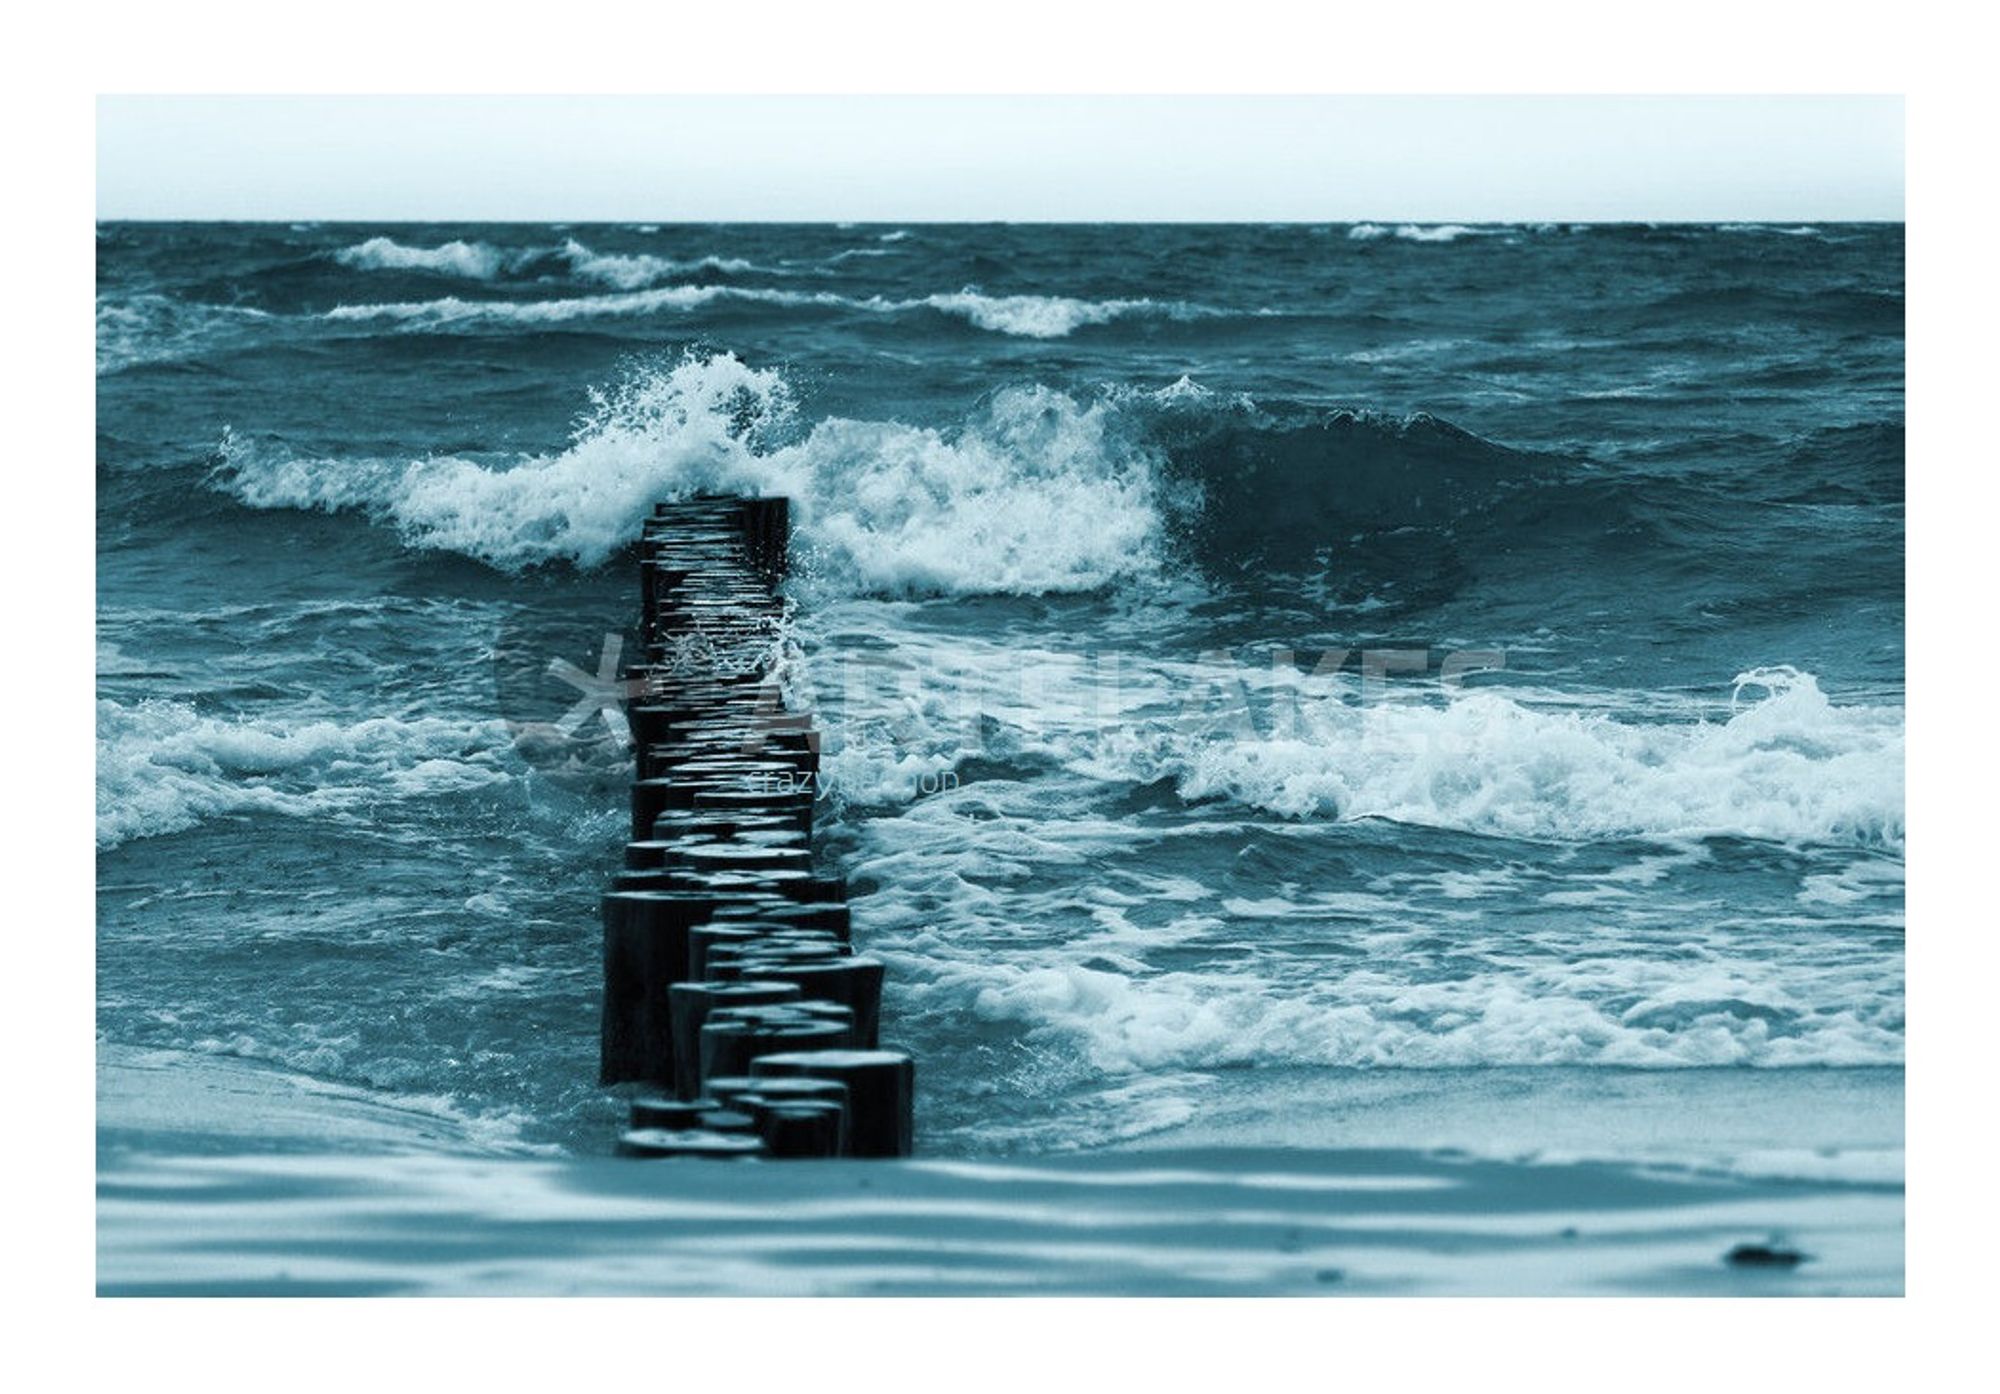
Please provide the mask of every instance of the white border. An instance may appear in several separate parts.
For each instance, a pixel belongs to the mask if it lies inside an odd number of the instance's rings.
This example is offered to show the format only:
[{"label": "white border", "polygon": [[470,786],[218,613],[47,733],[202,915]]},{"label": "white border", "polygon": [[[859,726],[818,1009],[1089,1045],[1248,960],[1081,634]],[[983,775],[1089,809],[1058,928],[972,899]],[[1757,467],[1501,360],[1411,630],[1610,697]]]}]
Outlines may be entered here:
[{"label": "white border", "polygon": [[[595,1387],[608,1377],[693,1389],[745,1386],[724,1362],[664,1353],[691,1332],[708,1349],[763,1352],[769,1374],[748,1387],[789,1383],[795,1328],[842,1359],[815,1387],[1241,1388],[1253,1381],[1439,1388],[1495,1383],[1560,1388],[1883,1388],[1971,1358],[1973,1301],[1992,1290],[1989,1111],[1993,920],[1984,900],[1992,741],[1979,601],[1990,595],[1992,231],[1984,196],[1994,118],[1987,46],[1926,5],[1495,6],[1445,2],[1344,14],[1249,3],[1194,7],[858,5],[455,7],[349,2],[334,6],[101,4],[16,14],[6,98],[15,165],[5,226],[14,316],[6,339],[14,509],[10,585],[14,980],[8,1028],[16,1221],[7,1279],[28,1378],[141,1379],[149,1386],[350,1388],[357,1376],[414,1388],[430,1380],[542,1389]],[[91,1071],[85,1024],[91,979],[88,759],[94,535],[83,433],[90,414],[91,98],[96,91],[647,91],[1900,91],[1909,93],[1911,810],[1910,1293],[1904,1302],[1524,1302],[916,1304],[556,1303],[169,1304],[91,1300]],[[786,1321],[781,1344],[750,1322]]]}]

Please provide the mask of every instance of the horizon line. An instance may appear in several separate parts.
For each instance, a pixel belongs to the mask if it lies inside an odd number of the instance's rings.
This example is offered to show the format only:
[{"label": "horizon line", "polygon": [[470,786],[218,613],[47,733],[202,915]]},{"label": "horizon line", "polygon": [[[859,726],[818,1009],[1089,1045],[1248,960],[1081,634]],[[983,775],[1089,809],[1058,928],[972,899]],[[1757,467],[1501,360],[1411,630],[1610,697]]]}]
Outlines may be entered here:
[{"label": "horizon line", "polygon": [[798,226],[846,228],[917,226],[942,227],[1046,226],[1311,227],[1393,226],[1494,228],[1615,227],[1847,226],[1906,226],[1906,217],[1837,217],[1585,218],[1372,217],[1184,219],[1137,217],[1109,218],[881,218],[687,217],[669,218],[569,216],[563,217],[464,217],[271,215],[256,217],[135,216],[96,217],[95,224],[187,224],[354,226],[409,225],[569,226],[588,225],[625,227]]}]

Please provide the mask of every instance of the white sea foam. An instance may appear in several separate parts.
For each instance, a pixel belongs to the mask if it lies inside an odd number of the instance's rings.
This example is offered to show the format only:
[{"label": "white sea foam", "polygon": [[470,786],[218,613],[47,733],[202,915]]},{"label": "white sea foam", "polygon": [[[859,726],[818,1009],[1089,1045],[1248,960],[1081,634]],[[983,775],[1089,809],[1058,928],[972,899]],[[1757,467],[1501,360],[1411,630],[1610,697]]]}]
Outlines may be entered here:
[{"label": "white sea foam", "polygon": [[1298,730],[1263,739],[1234,728],[1219,739],[1189,737],[1163,725],[1109,731],[1089,767],[1114,766],[1142,779],[1172,777],[1185,799],[1221,797],[1294,818],[1377,818],[1498,835],[1543,839],[1749,837],[1784,842],[1845,842],[1900,847],[1904,836],[1902,709],[1833,705],[1809,674],[1769,668],[1740,676],[1739,685],[1763,693],[1725,721],[1632,722],[1600,714],[1541,710],[1492,692],[1468,692],[1443,702],[1382,701],[1357,707],[1328,699],[1302,709]]},{"label": "white sea foam", "polygon": [[[733,273],[764,269],[745,259],[711,255],[692,260],[683,260],[647,254],[599,254],[575,239],[565,241],[561,254],[576,275],[621,290],[635,290],[649,287],[671,276],[706,270]],[[786,274],[770,270],[767,274]]]},{"label": "white sea foam", "polygon": [[892,961],[908,1012],[947,1021],[967,1019],[1015,1027],[1027,1044],[1104,1075],[1249,1067],[1610,1066],[1632,1068],[1886,1066],[1903,1060],[1902,1007],[1896,981],[1857,967],[1839,981],[1824,969],[1805,968],[1779,984],[1761,957],[1708,965],[1623,944],[1609,932],[1599,956],[1539,956],[1515,939],[1488,968],[1461,968],[1454,977],[1419,982],[1391,967],[1302,975],[1256,947],[1262,915],[1247,917],[1237,961],[1175,971],[1148,971],[1083,935],[1055,949],[1039,938],[1015,952],[993,931],[996,918],[1013,925],[1022,907],[942,877],[933,885],[909,874],[922,862],[896,866],[899,897],[917,896],[937,929],[914,934],[872,897],[862,907],[875,931],[873,951]]},{"label": "white sea foam", "polygon": [[[1108,686],[1091,656],[1039,651],[1019,636],[928,635],[858,602],[822,612],[833,635],[868,637],[881,683],[839,682],[838,645],[814,699],[834,742],[824,765],[837,791],[871,806],[849,874],[891,889],[860,904],[911,1012],[945,1033],[968,1018],[1015,1031],[1032,1058],[1102,1075],[1257,1066],[1615,1065],[1632,1067],[1896,1065],[1902,1058],[1900,974],[1814,930],[1856,924],[1854,902],[1893,894],[1903,826],[1901,709],[1832,702],[1808,674],[1774,668],[1743,675],[1736,709],[1594,713],[1490,689],[1349,707],[1328,696],[1352,685],[1329,677],[1239,675],[1340,709],[1304,712],[1302,729],[1281,739],[1228,723],[1188,722],[1180,702],[1205,679],[1192,664],[1128,653]],[[1692,840],[1703,835],[1794,844],[1812,867],[1846,855],[1889,864],[1875,874],[1801,883],[1798,948],[1774,965],[1766,936],[1790,932],[1775,918],[1740,939],[1724,906],[1657,885],[1729,854]],[[1397,839],[1392,831],[1343,833],[1325,825],[1362,818],[1590,846],[1586,862],[1496,845],[1490,866],[1415,883],[1329,865],[1328,849]],[[1209,808],[1175,821],[1119,812],[1126,794],[1163,779]],[[973,756],[989,769],[950,792],[918,797],[914,778]],[[1630,839],[1665,843],[1604,866],[1599,848]],[[1451,974],[1434,972],[1438,939],[1450,938]],[[1250,887],[1219,881],[1246,855]],[[1686,924],[1661,923],[1658,906],[1672,896]],[[1879,903],[1867,923],[1895,922]]]},{"label": "white sea foam", "polygon": [[[1126,787],[1169,781],[1185,801],[1213,800],[1305,822],[1383,820],[1492,836],[1583,842],[1632,837],[1677,844],[1711,836],[1875,848],[1893,856],[1904,844],[1904,712],[1899,706],[1834,703],[1810,674],[1782,667],[1741,674],[1733,712],[1681,702],[1671,709],[1579,709],[1516,690],[1374,692],[1354,679],[1305,674],[1291,667],[1042,650],[1013,634],[993,643],[955,633],[948,643],[899,633],[888,616],[882,634],[897,663],[832,662],[816,703],[838,717],[842,737],[826,761],[838,791],[866,805],[906,804],[919,796],[913,778],[974,758],[1057,768],[1099,786]],[[1552,894],[1604,896],[1661,869],[1651,865],[1604,884],[1550,888]],[[842,609],[825,612],[836,633],[863,630],[868,618]],[[1814,904],[1868,889],[1843,883],[1811,887]],[[903,669],[924,674],[921,705],[897,683]]]},{"label": "white sea foam", "polygon": [[[528,301],[498,300],[468,300],[453,295],[424,301],[342,304],[326,312],[326,318],[335,322],[398,321],[420,328],[479,322],[529,325],[559,323],[588,318],[640,315],[664,310],[696,308],[723,297],[791,306],[815,303],[813,295],[756,288],[680,285],[606,295],[567,297]],[[827,303],[839,303],[841,298],[828,296]]]},{"label": "white sea foam", "polygon": [[494,721],[383,717],[344,723],[331,718],[232,720],[208,716],[181,702],[99,700],[97,712],[96,840],[101,849],[135,838],[185,830],[217,816],[238,813],[323,816],[373,808],[381,804],[487,787],[511,778],[500,758],[509,745],[503,725]]},{"label": "white sea foam", "polygon": [[[1092,1068],[1114,1075],[1147,1070],[1285,1065],[1438,1067],[1567,1064],[1660,1068],[1738,1065],[1886,1065],[1902,1060],[1900,1025],[1858,1010],[1818,1011],[1793,1003],[1776,1010],[1726,996],[1681,1002],[1674,1015],[1625,1020],[1588,984],[1555,965],[1524,975],[1481,975],[1417,986],[1400,977],[1358,972],[1337,990],[1283,991],[1254,973],[1184,972],[1139,976],[1071,962],[1002,961],[941,964],[930,982],[910,990],[920,1010],[933,994],[944,1002],[968,1002],[976,1019],[1025,1025],[1031,1037],[1080,1052]],[[1654,962],[1648,966],[1668,981],[1676,968]]]},{"label": "white sea foam", "polygon": [[[454,295],[426,301],[342,304],[325,313],[328,319],[341,322],[396,321],[423,328],[479,323],[537,325],[604,317],[617,318],[696,309],[721,301],[764,304],[790,308],[823,307],[890,316],[928,310],[961,318],[982,329],[1018,337],[1060,338],[1082,327],[1138,314],[1187,320],[1219,313],[1207,307],[1142,299],[1098,301],[1043,295],[990,296],[971,289],[919,298],[856,297],[769,287],[680,284],[628,290],[612,294],[531,300],[468,300]],[[652,273],[635,258],[618,258],[633,265],[616,267],[603,278],[618,284],[644,285]]]},{"label": "white sea foam", "polygon": [[1090,301],[1058,296],[1022,295],[996,297],[965,291],[954,294],[929,296],[924,302],[937,309],[963,316],[979,328],[1022,337],[1047,338],[1065,337],[1082,325],[1102,324],[1120,316],[1155,309],[1155,302],[1144,300]]},{"label": "white sea foam", "polygon": [[[1077,853],[1099,881],[1125,885],[1113,827],[1087,826],[1081,840],[1044,820],[987,817],[956,825],[925,807],[912,816],[871,821],[854,864],[856,875],[895,886],[894,895],[861,901],[875,937],[871,950],[891,960],[908,1012],[943,1023],[969,1019],[1013,1027],[1030,1048],[1098,1074],[1283,1066],[1424,1068],[1571,1065],[1646,1068],[1894,1065],[1902,1061],[1902,1002],[1896,975],[1837,957],[1776,970],[1761,951],[1667,952],[1608,923],[1581,943],[1565,936],[1540,949],[1514,923],[1485,932],[1477,917],[1454,922],[1384,895],[1331,920],[1332,905],[1218,904],[1212,895],[1177,904],[1170,923],[1141,926],[1114,909],[1077,924],[1073,870],[1045,860],[1034,842]],[[1449,977],[1407,969],[1396,956],[1401,945],[1442,933],[1454,935],[1459,961]],[[1285,949],[1312,940],[1315,922],[1326,941],[1347,944],[1356,957],[1336,973]],[[1160,951],[1199,935],[1209,952],[1173,955],[1170,969],[1148,968]],[[1060,936],[1018,931],[1066,914]]]},{"label": "white sea foam", "polygon": [[1375,240],[1387,237],[1416,242],[1443,243],[1496,230],[1457,224],[1413,224],[1386,225],[1371,223],[1358,223],[1349,228],[1347,235],[1350,240]]},{"label": "white sea foam", "polygon": [[274,317],[253,307],[191,303],[154,292],[125,296],[100,297],[95,306],[96,374],[108,375],[140,364],[170,361],[199,350],[212,347],[232,332],[249,329]]},{"label": "white sea foam", "polygon": [[671,277],[702,271],[739,272],[763,270],[771,274],[784,274],[742,258],[713,255],[681,259],[645,253],[599,253],[576,238],[566,238],[559,248],[501,249],[485,243],[455,240],[433,247],[405,245],[382,235],[337,251],[333,256],[340,264],[362,270],[416,271],[488,282],[504,272],[517,272],[550,255],[567,263],[574,276],[622,291],[643,290]]},{"label": "white sea foam", "polygon": [[1821,233],[1817,227],[1809,225],[1784,226],[1756,223],[1732,223],[1720,225],[1719,231],[1727,233],[1773,235],[1803,237],[1817,237]]},{"label": "white sea foam", "polygon": [[491,280],[508,262],[507,254],[487,244],[454,240],[435,247],[407,246],[383,235],[337,251],[334,258],[343,265],[366,270],[421,271],[478,280]]},{"label": "white sea foam", "polygon": [[[1174,663],[1128,660],[1118,692],[1092,694],[1086,661],[952,637],[986,727],[977,753],[1032,773],[969,783],[950,795],[911,799],[910,772],[948,762],[967,730],[954,702],[935,693],[945,642],[911,635],[886,657],[925,675],[925,701],[854,688],[822,704],[839,742],[828,763],[835,780],[900,810],[868,820],[851,874],[895,889],[862,905],[913,1013],[1013,1027],[1033,1052],[1105,1075],[1254,1066],[1863,1066],[1901,1062],[1903,1010],[1898,975],[1809,941],[1777,970],[1762,949],[1708,934],[1717,906],[1691,907],[1686,944],[1663,945],[1645,907],[1628,896],[1567,896],[1554,889],[1630,891],[1709,857],[1690,847],[1552,881],[1492,867],[1488,887],[1325,884],[1320,874],[1263,876],[1257,895],[1150,880],[1149,867],[1211,865],[1247,828],[1229,805],[1321,821],[1375,817],[1467,832],[1589,843],[1644,837],[1676,844],[1703,834],[1896,852],[1903,838],[1902,711],[1832,703],[1809,675],[1779,668],[1744,675],[1733,715],[1642,722],[1535,706],[1491,690],[1308,717],[1307,734],[1277,742],[1242,729],[1188,731],[1172,699],[1198,676]],[[1099,813],[1108,792],[1166,777],[1188,798],[1222,799],[1203,819],[1172,825]],[[1401,967],[1408,944],[1450,934],[1461,966],[1445,977]],[[1517,917],[1489,922],[1481,897],[1513,909],[1538,901],[1557,929],[1538,947]],[[1342,944],[1354,965],[1330,974],[1295,948]],[[1036,671],[1033,703],[1020,701],[1003,663]],[[1812,881],[1801,902],[1845,903]],[[1182,942],[1210,945],[1201,955],[1161,953]],[[1854,890],[1894,888],[1887,871]],[[828,618],[850,628],[859,621],[847,606]],[[1013,926],[1041,926],[1015,946]],[[1323,696],[1329,679],[1298,679]]]},{"label": "white sea foam", "polygon": [[637,375],[595,399],[593,411],[567,449],[500,467],[448,456],[407,462],[299,457],[227,437],[217,482],[250,506],[363,510],[396,525],[412,545],[453,550],[511,569],[561,558],[593,566],[633,540],[655,500],[704,491],[786,495],[792,500],[799,566],[809,583],[840,591],[1030,593],[1092,589],[1157,565],[1163,525],[1151,461],[1121,436],[1118,408],[1039,388],[1004,391],[955,432],[884,421],[824,419],[802,436],[788,432],[793,400],[781,376],[720,354]]}]

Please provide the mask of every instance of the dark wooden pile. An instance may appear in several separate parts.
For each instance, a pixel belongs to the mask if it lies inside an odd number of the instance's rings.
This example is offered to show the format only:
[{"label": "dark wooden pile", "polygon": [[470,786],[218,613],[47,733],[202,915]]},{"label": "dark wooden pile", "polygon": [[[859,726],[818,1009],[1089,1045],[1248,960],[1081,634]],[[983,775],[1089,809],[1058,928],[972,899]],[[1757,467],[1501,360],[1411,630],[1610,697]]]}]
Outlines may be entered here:
[{"label": "dark wooden pile", "polygon": [[620,1151],[647,1157],[899,1157],[911,1153],[914,1066],[908,1054],[879,1047],[882,963],[854,952],[845,882],[815,868],[813,844],[820,743],[809,714],[787,710],[774,669],[786,606],[777,589],[786,569],[788,518],[786,500],[705,498],[658,506],[645,528],[640,566],[646,661],[626,673],[645,689],[627,708],[637,763],[626,864],[603,899],[605,978],[600,1083],[637,1087]]}]

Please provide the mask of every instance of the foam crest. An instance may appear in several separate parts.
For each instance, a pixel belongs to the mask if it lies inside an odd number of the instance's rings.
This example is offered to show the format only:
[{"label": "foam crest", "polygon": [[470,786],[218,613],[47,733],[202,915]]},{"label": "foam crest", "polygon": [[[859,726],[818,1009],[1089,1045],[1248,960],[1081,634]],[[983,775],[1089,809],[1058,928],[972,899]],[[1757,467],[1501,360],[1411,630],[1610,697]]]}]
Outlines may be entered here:
[{"label": "foam crest", "polygon": [[799,501],[810,570],[845,589],[894,593],[1039,593],[1089,590],[1154,567],[1164,528],[1150,457],[1124,437],[1115,406],[1105,402],[1083,405],[1053,389],[1036,387],[1002,391],[962,429],[951,434],[889,422],[830,420],[819,423],[804,442],[770,458],[783,489]]},{"label": "foam crest", "polygon": [[[960,318],[983,330],[1018,337],[1060,339],[1085,326],[1103,324],[1131,314],[1186,319],[1221,313],[1201,306],[1143,300],[1090,301],[1058,296],[990,296],[971,289],[913,299],[846,296],[831,292],[805,292],[770,287],[680,284],[597,295],[534,300],[469,300],[453,295],[425,301],[343,304],[326,312],[326,319],[338,322],[393,321],[424,329],[477,323],[532,326],[603,317],[616,318],[698,309],[722,301],[787,308],[815,307],[883,315],[933,312]],[[640,264],[651,258],[616,258],[601,278],[613,284],[645,285],[661,269]]]},{"label": "foam crest", "polygon": [[510,570],[558,559],[593,567],[633,540],[655,501],[700,492],[783,494],[793,499],[798,565],[809,585],[871,592],[1030,593],[1092,589],[1155,566],[1162,532],[1151,458],[1127,436],[1114,402],[1083,404],[1048,388],[1003,391],[953,433],[883,421],[826,419],[799,436],[790,391],[780,375],[719,354],[639,373],[593,398],[593,409],[566,450],[498,466],[448,456],[404,463],[299,458],[226,437],[215,481],[249,506],[363,510],[396,526],[412,546],[451,549]]},{"label": "foam crest", "polygon": [[1107,323],[1123,315],[1150,312],[1161,307],[1149,300],[1088,301],[1067,297],[1034,295],[990,296],[967,290],[952,294],[929,296],[923,303],[946,313],[962,316],[978,328],[1021,337],[1064,338],[1081,326]]},{"label": "foam crest", "polygon": [[346,724],[329,718],[234,720],[205,715],[186,703],[158,700],[129,704],[100,699],[97,711],[96,841],[104,849],[132,839],[186,830],[214,817],[235,813],[322,816],[492,786],[511,778],[500,762],[509,745],[502,722],[384,717]]},{"label": "foam crest", "polygon": [[1758,223],[1730,223],[1720,225],[1716,230],[1725,233],[1787,236],[1798,237],[1817,237],[1821,235],[1819,227],[1808,225],[1783,226]]},{"label": "foam crest", "polygon": [[217,344],[233,332],[273,319],[271,315],[254,307],[209,305],[187,302],[154,292],[121,297],[99,297],[95,307],[96,373],[103,377],[142,364],[173,361]]},{"label": "foam crest", "polygon": [[[527,325],[556,324],[580,319],[641,315],[665,310],[697,308],[724,297],[789,306],[812,303],[815,297],[787,292],[715,286],[681,285],[600,296],[570,297],[530,301],[468,300],[451,295],[433,300],[339,305],[326,312],[326,319],[337,322],[398,321],[422,328],[482,322]],[[826,297],[836,303],[840,297]]]},{"label": "foam crest", "polygon": [[705,271],[736,273],[760,269],[749,260],[711,255],[689,261],[647,254],[620,254],[598,253],[575,239],[568,239],[560,253],[576,276],[628,292],[649,287],[670,276]]},{"label": "foam crest", "polygon": [[1852,843],[1900,847],[1904,834],[1902,709],[1833,705],[1809,674],[1768,668],[1738,678],[1741,702],[1727,721],[1629,722],[1601,714],[1540,710],[1491,692],[1470,692],[1441,703],[1388,700],[1355,708],[1331,700],[1304,709],[1298,729],[1273,739],[1184,740],[1158,733],[1112,734],[1135,770],[1174,777],[1185,799],[1225,798],[1294,818],[1373,818],[1533,839],[1583,840],[1628,836],[1674,839],[1730,835],[1786,843]]},{"label": "foam crest", "polygon": [[1349,228],[1347,235],[1350,240],[1367,241],[1390,237],[1402,240],[1426,243],[1446,243],[1494,230],[1456,224],[1435,224],[1431,225],[1407,223],[1392,226],[1370,223],[1358,223]]},{"label": "foam crest", "polygon": [[507,263],[506,255],[491,245],[455,240],[430,248],[400,244],[387,236],[378,236],[335,252],[335,260],[345,266],[368,270],[415,271],[479,280],[491,280]]},{"label": "foam crest", "polygon": [[[1522,979],[1493,975],[1414,985],[1395,977],[1360,974],[1339,989],[1281,990],[1255,974],[1179,972],[1138,976],[1074,963],[1001,962],[944,965],[925,991],[969,1006],[975,1019],[1024,1025],[1031,1040],[1081,1056],[1093,1069],[1115,1075],[1139,1071],[1288,1066],[1443,1068],[1474,1066],[1604,1065],[1651,1069],[1723,1066],[1888,1065],[1902,1060],[1902,1039],[1889,1013],[1862,1006],[1815,1013],[1789,1000],[1774,1006],[1735,998],[1726,984],[1700,1001],[1684,994],[1678,1013],[1647,1018],[1620,1011],[1587,976],[1555,967]],[[1634,978],[1662,977],[1672,969],[1641,968]]]},{"label": "foam crest", "polygon": [[396,526],[411,546],[460,552],[509,570],[558,559],[594,567],[634,539],[655,501],[707,489],[749,484],[757,426],[775,423],[790,412],[790,395],[778,374],[750,369],[732,357],[685,360],[661,373],[641,373],[608,392],[592,393],[592,409],[567,450],[498,466],[451,456],[411,461],[305,459],[264,451],[232,437],[224,439],[216,481],[247,505],[260,508],[359,509]]}]

